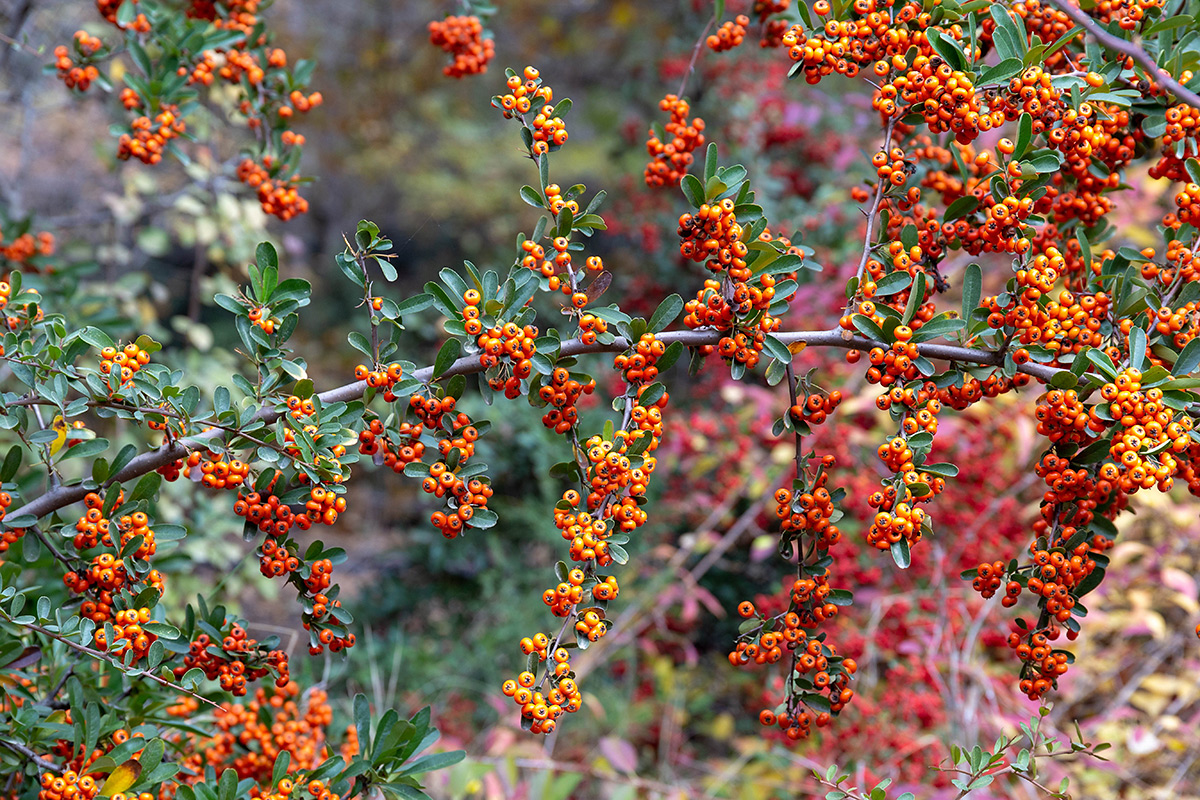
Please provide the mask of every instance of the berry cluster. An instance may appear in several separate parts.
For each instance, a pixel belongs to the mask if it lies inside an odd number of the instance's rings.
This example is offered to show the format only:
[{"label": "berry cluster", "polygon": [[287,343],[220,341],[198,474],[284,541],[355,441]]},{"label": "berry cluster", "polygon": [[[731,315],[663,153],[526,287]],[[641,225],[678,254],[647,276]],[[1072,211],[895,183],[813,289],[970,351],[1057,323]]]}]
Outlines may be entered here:
[{"label": "berry cluster", "polygon": [[573,377],[567,368],[557,367],[551,372],[549,384],[543,384],[538,390],[538,397],[551,407],[542,417],[542,424],[560,434],[566,434],[578,421],[577,403],[582,395],[591,395],[597,386],[595,380],[590,378],[585,384]]},{"label": "berry cluster", "polygon": [[105,374],[115,374],[119,376],[121,384],[126,384],[132,381],[134,375],[143,367],[149,363],[151,354],[134,343],[130,343],[119,349],[115,347],[104,347],[101,351],[100,371]]},{"label": "berry cluster", "polygon": [[705,124],[703,119],[696,117],[689,122],[690,104],[673,94],[668,94],[659,104],[660,109],[670,114],[670,119],[663,127],[664,135],[661,139],[652,127],[646,145],[650,160],[643,172],[647,186],[660,188],[677,186],[687,172],[694,159],[693,152],[705,144]]},{"label": "berry cluster", "polygon": [[265,333],[269,335],[274,333],[279,321],[271,316],[268,309],[264,307],[254,307],[249,310],[248,315],[251,324],[261,329]]},{"label": "berry cluster", "polygon": [[397,399],[392,390],[396,383],[403,378],[403,366],[398,363],[392,363],[386,366],[376,365],[374,369],[369,368],[365,365],[361,364],[355,366],[354,374],[356,380],[365,380],[369,388],[384,389],[384,397],[387,402],[392,402]]},{"label": "berry cluster", "polygon": [[491,389],[504,392],[505,396],[511,399],[521,395],[521,382],[532,375],[532,357],[536,351],[535,340],[539,332],[535,326],[529,325],[522,327],[513,322],[497,323],[476,336],[480,362],[488,371],[488,382]]},{"label": "berry cluster", "polygon": [[146,607],[135,609],[118,610],[110,623],[114,633],[113,640],[109,641],[105,627],[98,627],[94,633],[93,647],[98,650],[123,659],[127,653],[132,653],[130,664],[135,664],[147,654],[152,643],[157,640],[157,636],[144,630],[143,626],[150,621],[150,609]]},{"label": "berry cluster", "polygon": [[[210,738],[201,738],[190,732],[179,780],[182,785],[191,785],[202,781],[206,766],[215,767],[219,772],[227,768],[234,768],[240,780],[249,779],[258,785],[252,790],[258,796],[281,800],[293,796],[294,789],[303,788],[306,796],[316,800],[341,800],[321,780],[281,779],[277,785],[273,783],[273,769],[280,753],[287,751],[290,757],[289,774],[314,770],[326,759],[326,748],[330,745],[327,735],[334,714],[326,692],[315,686],[302,693],[299,684],[294,681],[268,689],[260,685],[249,702],[223,704],[214,714],[216,733]],[[187,713],[187,703],[181,701],[179,713]]]},{"label": "berry cluster", "polygon": [[1117,466],[1119,475],[1117,482],[1122,492],[1128,494],[1157,486],[1160,491],[1169,491],[1179,466],[1176,454],[1187,452],[1191,444],[1189,433],[1192,427],[1191,418],[1181,415],[1179,421],[1175,421],[1175,411],[1165,403],[1162,389],[1155,387],[1141,391],[1141,371],[1132,368],[1121,371],[1114,380],[1101,387],[1100,396],[1109,405],[1093,407],[1091,412],[1098,428],[1106,423],[1101,410],[1117,425],[1110,443],[1109,454]]},{"label": "berry cluster", "polygon": [[440,21],[431,21],[428,26],[430,42],[452,56],[453,63],[443,67],[444,74],[450,77],[461,78],[469,75],[486,73],[488,63],[494,56],[494,40],[490,37],[485,38],[483,24],[479,17],[474,15],[450,16]]},{"label": "berry cluster", "polygon": [[421,461],[426,448],[421,439],[424,425],[401,422],[393,437],[392,432],[387,430],[378,417],[373,417],[366,428],[359,435],[359,450],[361,454],[373,456],[377,463],[388,467],[397,473],[402,473],[406,465]]},{"label": "berry cluster", "polygon": [[175,677],[179,680],[188,669],[200,668],[209,680],[217,680],[222,690],[227,691],[238,697],[246,695],[248,684],[269,674],[276,674],[276,687],[285,687],[290,681],[287,653],[282,650],[268,650],[247,634],[243,626],[236,621],[226,619],[221,639],[214,639],[202,632],[190,643],[182,665],[174,668]]},{"label": "berry cluster", "polygon": [[824,422],[829,414],[833,413],[842,401],[842,393],[838,390],[834,390],[825,395],[814,391],[806,395],[802,402],[793,405],[787,410],[793,423],[798,424],[818,425]]},{"label": "berry cluster", "polygon": [[739,14],[734,21],[727,21],[720,26],[714,34],[709,35],[706,39],[707,47],[716,52],[722,52],[730,50],[740,45],[744,40],[750,21],[749,17]]},{"label": "berry cluster", "polygon": [[99,78],[99,69],[90,61],[102,48],[104,43],[98,38],[90,35],[81,29],[74,34],[73,40],[74,58],[66,45],[60,45],[54,49],[56,70],[59,78],[69,89],[77,89],[82,92],[87,90],[92,82]]},{"label": "berry cluster", "polygon": [[[798,559],[796,578],[788,586],[786,602],[777,604],[778,614],[747,600],[738,604],[738,613],[746,620],[728,659],[734,667],[752,667],[773,664],[788,656],[791,662],[784,681],[784,703],[759,711],[759,722],[765,726],[777,726],[789,741],[808,737],[813,724],[823,727],[850,702],[854,695],[848,684],[857,669],[855,661],[838,656],[826,633],[815,629],[837,616],[840,598],[830,584],[828,549],[842,540],[835,522],[842,516],[835,504],[845,495],[844,490],[828,490],[829,470],[837,464],[834,455],[825,455],[811,478],[802,471],[791,485],[774,491],[775,515],[781,521],[780,552],[786,555],[794,546]],[[776,600],[763,598],[766,605],[774,605]]]},{"label": "berry cluster", "polygon": [[486,509],[488,500],[493,494],[492,486],[479,478],[459,476],[464,463],[473,453],[477,432],[465,414],[460,414],[456,421],[454,436],[440,439],[439,444],[443,456],[449,458],[454,453],[453,459],[456,464],[453,469],[444,461],[438,461],[429,466],[429,475],[422,482],[422,491],[447,500],[447,509],[432,512],[430,522],[440,530],[446,538],[454,538],[471,526],[470,522],[478,511]]},{"label": "berry cluster", "polygon": [[136,158],[146,164],[158,164],[168,143],[186,130],[186,124],[177,107],[173,105],[166,105],[161,107],[153,120],[144,115],[134,119],[130,125],[131,133],[121,135],[118,141],[117,157],[122,160]]},{"label": "berry cluster", "polygon": [[[571,676],[568,652],[562,648],[556,648],[553,655],[554,675],[551,688],[544,694],[538,689],[542,684],[538,682],[533,672],[527,671],[521,673],[516,680],[505,681],[501,691],[520,707],[522,719],[528,721],[529,730],[534,733],[549,734],[556,728],[558,719],[564,714],[578,711],[582,706],[582,696],[575,681]],[[532,638],[522,639],[521,650],[530,655],[535,654],[542,661],[548,660],[547,651],[549,640],[544,633],[538,633]],[[547,669],[543,681],[551,672]]]},{"label": "berry cluster", "polygon": [[261,162],[248,158],[242,160],[236,170],[239,180],[256,190],[258,198],[265,212],[285,221],[308,211],[309,203],[298,193],[299,177],[294,175],[284,177],[282,168],[270,154],[262,157]]},{"label": "berry cluster", "polygon": [[[139,543],[127,553],[128,559],[104,551],[92,556],[86,568],[78,571],[72,570],[64,575],[63,582],[73,593],[88,596],[81,605],[80,614],[99,624],[115,620],[114,597],[122,590],[129,590],[135,597],[142,589],[153,587],[161,596],[165,591],[165,582],[158,570],[149,567],[148,561],[157,551],[154,531],[149,527],[149,518],[143,511],[119,517],[115,525],[118,535],[114,541],[112,522],[103,515],[104,498],[92,491],[83,498],[88,510],[76,522],[73,544],[80,553],[100,547],[124,551],[137,539]],[[117,506],[124,500],[122,491],[116,499]]]},{"label": "berry cluster", "polygon": [[[543,155],[567,142],[568,134],[562,119],[554,114],[552,87],[542,84],[539,71],[531,66],[526,66],[521,76],[509,70],[507,81],[508,93],[493,98],[493,106],[500,107],[505,118],[519,117],[531,136],[529,147],[533,155]],[[532,120],[526,119],[525,114],[532,110],[534,101],[543,103]]]}]

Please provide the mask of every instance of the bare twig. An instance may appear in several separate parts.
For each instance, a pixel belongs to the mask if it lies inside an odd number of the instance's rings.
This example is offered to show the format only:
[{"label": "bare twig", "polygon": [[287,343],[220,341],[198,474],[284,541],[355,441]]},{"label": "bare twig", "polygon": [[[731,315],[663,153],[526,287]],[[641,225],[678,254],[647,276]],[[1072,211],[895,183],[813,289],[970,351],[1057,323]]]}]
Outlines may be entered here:
[{"label": "bare twig", "polygon": [[679,99],[683,98],[687,83],[694,70],[699,54],[713,25],[716,21],[716,17],[714,12],[714,16],[710,17],[706,26],[697,41],[687,68],[683,76],[678,90],[676,95]]}]

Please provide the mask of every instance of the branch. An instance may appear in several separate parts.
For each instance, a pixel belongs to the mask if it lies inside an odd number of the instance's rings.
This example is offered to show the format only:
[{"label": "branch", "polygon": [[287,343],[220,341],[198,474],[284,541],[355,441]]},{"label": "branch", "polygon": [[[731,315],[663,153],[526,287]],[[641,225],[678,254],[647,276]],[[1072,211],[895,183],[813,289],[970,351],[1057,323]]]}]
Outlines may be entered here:
[{"label": "branch", "polygon": [[694,70],[700,52],[713,25],[717,20],[714,12],[714,16],[709,19],[707,24],[697,41],[692,53],[690,61],[684,73],[678,90],[676,96],[682,100],[687,83]]},{"label": "branch", "polygon": [[[176,440],[170,444],[137,456],[115,475],[109,477],[104,486],[127,482],[187,456],[191,449],[205,447],[222,434],[222,430],[210,430],[194,436]],[[785,345],[796,343],[845,349],[869,350],[875,347],[889,348],[889,343],[873,340],[838,329],[824,331],[797,331],[774,334]],[[57,487],[20,507],[8,511],[7,518],[15,518],[28,514],[41,518],[59,509],[80,501],[92,490],[82,485]],[[919,354],[931,359],[999,367],[1004,361],[1004,353],[946,344],[923,343],[917,345]],[[677,342],[689,347],[716,345],[724,334],[716,329],[663,332],[657,338],[665,344]],[[585,344],[578,338],[563,342],[559,355],[570,356],[592,353],[621,353],[632,345],[622,337],[618,337],[611,343]],[[319,394],[319,399],[325,404],[354,401],[366,393],[366,380],[343,385]],[[485,371],[476,354],[458,358],[438,379]],[[1045,382],[1064,370],[1040,364],[1028,363],[1017,367],[1019,371]],[[250,421],[275,422],[283,413],[273,408],[263,408]],[[433,381],[433,367],[425,367],[413,373],[412,378],[425,383]]]},{"label": "branch", "polygon": [[214,708],[220,709],[220,705],[205,697],[159,676],[148,670],[143,670],[136,675],[132,675],[127,672],[127,667],[107,654],[76,642],[60,634],[33,623],[27,623],[19,622],[0,609],[0,615],[7,621],[60,642],[70,648],[116,667],[129,678],[144,677],[180,693],[187,695]]},{"label": "branch", "polygon": [[0,744],[35,764],[40,769],[46,772],[57,772],[58,766],[51,761],[36,754],[34,751],[22,744],[4,739],[0,739]]},{"label": "branch", "polygon": [[1143,67],[1149,77],[1172,91],[1178,100],[1200,110],[1200,96],[1182,85],[1164,69],[1158,66],[1152,57],[1144,50],[1130,41],[1114,35],[1102,28],[1094,19],[1068,0],[1049,0],[1051,4],[1063,12],[1076,24],[1083,28],[1106,48],[1132,58]]}]

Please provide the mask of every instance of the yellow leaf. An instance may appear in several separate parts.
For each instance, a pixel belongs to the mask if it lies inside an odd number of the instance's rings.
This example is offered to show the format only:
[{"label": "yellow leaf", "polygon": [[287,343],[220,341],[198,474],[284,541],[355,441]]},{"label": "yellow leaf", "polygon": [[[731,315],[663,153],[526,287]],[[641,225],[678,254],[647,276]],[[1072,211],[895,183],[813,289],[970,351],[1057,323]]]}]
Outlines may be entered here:
[{"label": "yellow leaf", "polygon": [[802,341],[797,341],[788,345],[789,352],[794,355],[798,354],[806,348],[807,344]]},{"label": "yellow leaf", "polygon": [[66,439],[67,425],[61,415],[56,415],[52,423],[52,428],[57,434],[56,438],[49,443],[51,456],[55,454],[63,447]]},{"label": "yellow leaf", "polygon": [[99,791],[99,795],[109,797],[115,794],[124,792],[132,786],[140,776],[142,769],[141,764],[135,759],[129,759],[114,769],[104,783]]}]

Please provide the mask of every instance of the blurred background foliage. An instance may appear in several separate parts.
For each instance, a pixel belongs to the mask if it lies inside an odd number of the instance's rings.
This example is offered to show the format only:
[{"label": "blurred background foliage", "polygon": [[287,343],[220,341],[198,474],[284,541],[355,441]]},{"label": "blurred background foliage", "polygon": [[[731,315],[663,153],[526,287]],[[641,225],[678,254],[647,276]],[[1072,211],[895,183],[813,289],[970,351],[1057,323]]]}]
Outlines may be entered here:
[{"label": "blurred background foliage", "polygon": [[[432,529],[415,485],[381,470],[355,478],[349,512],[326,539],[351,555],[340,571],[365,644],[348,659],[307,659],[287,607],[259,575],[226,506],[175,484],[162,502],[161,518],[205,532],[186,541],[195,569],[172,584],[173,603],[199,592],[236,607],[255,635],[278,634],[295,645],[294,672],[329,683],[334,697],[360,691],[405,715],[429,702],[451,745],[466,747],[471,758],[444,774],[433,792],[449,798],[807,797],[809,768],[838,762],[862,783],[885,776],[936,799],[949,781],[933,769],[952,741],[967,747],[1010,731],[1034,709],[1018,693],[1003,638],[1010,614],[979,600],[957,576],[986,553],[1024,549],[1038,498],[1028,470],[1038,451],[1029,395],[967,415],[938,439],[943,457],[965,467],[934,507],[937,535],[903,574],[859,545],[883,422],[856,376],[829,354],[804,353],[799,368],[821,367],[820,383],[847,393],[835,430],[818,434],[818,446],[839,455],[838,483],[850,490],[843,571],[855,586],[858,602],[840,618],[841,638],[863,667],[856,702],[829,730],[791,749],[765,737],[749,714],[773,688],[760,675],[734,672],[724,657],[737,627],[728,612],[740,599],[779,594],[785,571],[776,558],[761,501],[789,475],[789,454],[769,434],[785,400],[757,380],[735,385],[711,369],[696,380],[673,374],[671,428],[648,524],[631,547],[614,633],[585,655],[586,710],[546,741],[523,735],[497,688],[518,662],[516,642],[548,614],[540,600],[556,556],[550,510],[561,489],[546,470],[568,455],[531,408],[466,400],[466,410],[495,424],[479,447],[494,476],[500,524],[485,534],[447,542]],[[327,102],[303,124],[310,213],[284,226],[271,224],[229,174],[240,143],[215,102],[196,115],[187,162],[151,168],[116,162],[107,127],[118,105],[112,97],[72,97],[40,68],[76,28],[106,33],[89,2],[0,0],[0,30],[24,43],[0,56],[0,201],[14,219],[30,214],[59,237],[63,262],[77,265],[46,281],[87,280],[79,317],[107,315],[167,343],[163,358],[187,369],[199,385],[218,385],[234,370],[232,329],[210,297],[242,280],[256,241],[275,240],[288,274],[313,280],[321,297],[303,315],[296,342],[318,387],[346,381],[355,363],[345,340],[356,299],[331,258],[360,217],[374,220],[396,243],[396,299],[414,292],[444,266],[508,264],[517,232],[531,229],[535,214],[516,194],[533,176],[513,130],[489,104],[507,66],[536,65],[559,97],[573,98],[569,144],[552,160],[555,181],[608,190],[607,231],[591,241],[616,279],[610,292],[630,312],[650,310],[671,290],[688,296],[702,277],[678,258],[674,222],[685,206],[676,192],[653,193],[642,184],[646,133],[663,95],[677,90],[712,5],[702,1],[505,0],[493,21],[497,55],[488,74],[459,82],[442,77],[443,54],[427,41],[426,23],[459,9],[450,1],[328,0],[277,3],[266,14],[290,54],[319,61],[314,83]],[[1113,742],[1110,762],[1057,762],[1082,797],[1200,798],[1198,653],[1195,638],[1200,526],[1180,492],[1170,497],[1137,495],[1141,513],[1123,521],[1108,580],[1095,597],[1049,721],[1065,734],[1077,719],[1089,739]],[[686,93],[727,163],[744,163],[777,234],[799,230],[823,265],[790,323],[807,329],[832,326],[861,241],[861,218],[848,190],[866,177],[879,134],[861,81],[786,82],[787,59],[749,43],[730,55],[702,52]],[[1139,174],[1117,229],[1142,247],[1162,190]],[[422,317],[405,334],[412,361],[431,358],[441,327]],[[599,421],[605,410],[593,403],[584,420]]]}]

